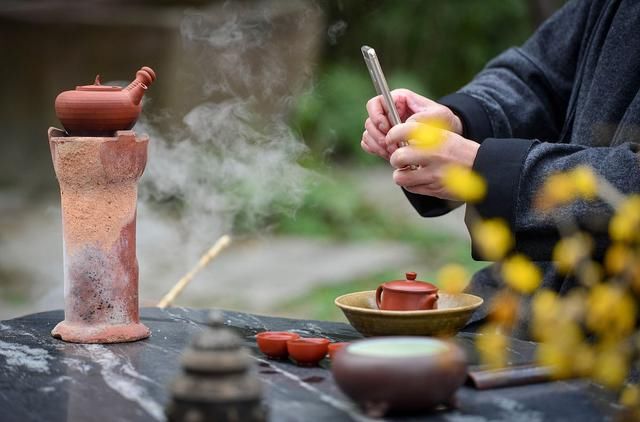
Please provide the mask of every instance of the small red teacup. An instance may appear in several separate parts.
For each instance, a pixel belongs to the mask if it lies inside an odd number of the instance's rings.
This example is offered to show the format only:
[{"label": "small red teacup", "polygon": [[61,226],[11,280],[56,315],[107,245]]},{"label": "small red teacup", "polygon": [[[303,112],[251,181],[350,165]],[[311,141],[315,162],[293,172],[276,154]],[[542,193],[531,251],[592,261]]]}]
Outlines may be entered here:
[{"label": "small red teacup", "polygon": [[256,335],[256,341],[261,352],[271,359],[286,359],[288,356],[287,341],[292,340],[299,339],[301,335],[292,332],[272,331],[265,331],[267,332],[262,332]]},{"label": "small red teacup", "polygon": [[329,340],[325,338],[300,338],[287,341],[287,347],[290,357],[294,359],[299,366],[314,366],[327,355]]}]

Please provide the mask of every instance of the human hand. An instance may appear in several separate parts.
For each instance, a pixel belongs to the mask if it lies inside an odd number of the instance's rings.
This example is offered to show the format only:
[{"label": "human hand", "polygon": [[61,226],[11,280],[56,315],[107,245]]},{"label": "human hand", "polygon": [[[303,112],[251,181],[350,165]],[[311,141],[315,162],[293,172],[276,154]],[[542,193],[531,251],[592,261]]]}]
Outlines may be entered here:
[{"label": "human hand", "polygon": [[[449,108],[411,91],[407,89],[395,89],[391,93],[399,115],[402,122],[413,116],[420,120],[434,119],[443,122],[453,133],[462,134],[462,124],[460,120]],[[379,95],[369,100],[366,105],[368,116],[365,122],[365,130],[362,137],[361,146],[368,153],[379,156],[387,160],[397,147],[396,145],[387,145],[385,137],[393,125],[387,116],[384,106],[384,99]]]},{"label": "human hand", "polygon": [[[396,149],[390,157],[390,163],[395,169],[393,176],[395,183],[413,193],[456,201],[465,200],[446,188],[445,178],[448,171],[452,168],[471,170],[480,145],[473,141],[465,138],[456,133],[419,122],[419,115],[414,115],[404,123],[397,125],[390,129],[385,138],[386,146],[393,146],[407,143],[407,145]],[[415,139],[417,131],[427,130],[430,138],[438,138],[436,143],[431,140],[429,146],[421,146],[419,139]]]}]

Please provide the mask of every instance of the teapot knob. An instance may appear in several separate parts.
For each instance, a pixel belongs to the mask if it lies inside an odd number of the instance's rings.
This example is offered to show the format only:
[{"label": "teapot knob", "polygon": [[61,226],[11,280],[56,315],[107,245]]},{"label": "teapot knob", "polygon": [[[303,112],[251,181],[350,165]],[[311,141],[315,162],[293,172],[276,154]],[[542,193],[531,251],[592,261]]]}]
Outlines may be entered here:
[{"label": "teapot knob", "polygon": [[406,274],[405,272],[406,278],[409,281],[414,281],[416,279],[417,275],[417,273],[415,272],[407,272]]}]

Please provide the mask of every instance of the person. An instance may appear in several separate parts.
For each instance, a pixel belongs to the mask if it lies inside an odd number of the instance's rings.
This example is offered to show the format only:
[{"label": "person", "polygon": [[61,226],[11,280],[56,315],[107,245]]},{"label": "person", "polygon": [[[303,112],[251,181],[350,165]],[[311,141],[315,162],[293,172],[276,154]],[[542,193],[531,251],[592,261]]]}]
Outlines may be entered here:
[{"label": "person", "polygon": [[[371,98],[366,105],[368,114],[361,143],[363,150],[388,160],[395,169],[392,179],[404,189],[408,199],[421,216],[428,217],[442,215],[456,205],[458,199],[444,187],[442,176],[444,167],[455,164],[470,168],[483,177],[487,185],[486,197],[473,208],[483,218],[501,218],[508,222],[515,239],[514,250],[528,255],[543,272],[542,286],[563,293],[576,285],[575,277],[558,274],[551,261],[553,247],[560,238],[556,219],[570,216],[595,239],[594,257],[599,260],[610,243],[606,223],[614,211],[604,201],[578,201],[547,214],[536,212],[534,205],[535,195],[549,174],[586,164],[623,194],[640,193],[640,167],[638,160],[640,136],[640,33],[640,2],[633,0],[571,0],[553,15],[520,47],[509,49],[490,61],[472,81],[457,92],[435,101],[406,89],[393,90],[392,94],[403,123],[392,127],[384,111],[382,97]],[[400,145],[409,140],[416,125],[435,117],[448,125],[441,148],[435,151]],[[501,287],[490,266],[472,276],[468,290],[485,298],[485,305]],[[528,337],[526,317],[512,333],[519,337]],[[472,317],[472,324],[479,324],[487,315],[486,305]],[[473,256],[479,259],[476,249],[478,241],[471,232]]]}]

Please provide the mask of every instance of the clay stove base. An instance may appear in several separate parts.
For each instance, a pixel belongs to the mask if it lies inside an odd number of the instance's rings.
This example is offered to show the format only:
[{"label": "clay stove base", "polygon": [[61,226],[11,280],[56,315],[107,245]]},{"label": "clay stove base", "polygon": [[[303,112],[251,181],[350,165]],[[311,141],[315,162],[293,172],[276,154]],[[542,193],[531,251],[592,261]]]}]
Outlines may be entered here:
[{"label": "clay stove base", "polygon": [[62,321],[53,329],[51,333],[53,337],[69,342],[78,343],[101,343],[99,344],[114,343],[131,342],[150,337],[150,330],[144,325],[140,323],[120,324],[105,324],[88,326],[84,324],[74,324],[66,321]]},{"label": "clay stove base", "polygon": [[60,187],[63,233],[65,312],[65,320],[52,331],[53,336],[68,342],[83,343],[108,343],[131,342],[148,337],[151,333],[139,320],[138,287],[138,265],[136,255],[136,224],[137,184],[145,168],[147,158],[148,136],[137,137],[134,131],[117,131],[113,137],[82,137],[66,136],[60,129],[50,128],[48,134],[53,164]]}]

